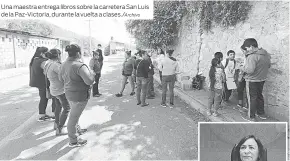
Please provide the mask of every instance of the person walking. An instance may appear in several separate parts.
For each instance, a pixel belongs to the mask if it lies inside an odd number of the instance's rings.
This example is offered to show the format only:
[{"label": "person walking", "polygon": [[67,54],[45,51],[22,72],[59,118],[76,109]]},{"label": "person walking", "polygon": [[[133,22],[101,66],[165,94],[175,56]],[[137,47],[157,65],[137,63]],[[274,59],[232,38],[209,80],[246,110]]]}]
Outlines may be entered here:
[{"label": "person walking", "polygon": [[136,64],[136,72],[137,90],[137,95],[136,93],[137,101],[137,105],[141,105],[141,107],[147,106],[150,104],[146,103],[146,97],[148,85],[148,75],[150,68],[150,64],[148,60],[149,57],[146,51],[140,51],[140,57],[142,57],[142,59],[137,59]]},{"label": "person walking", "polygon": [[167,86],[169,86],[170,102],[170,107],[171,109],[173,105],[174,107],[174,87],[176,79],[176,76],[179,72],[179,66],[177,61],[172,55],[174,51],[175,50],[167,50],[166,52],[167,56],[165,57],[163,61],[160,62],[160,66],[162,74],[162,99],[161,106],[163,107],[167,107],[166,100]]},{"label": "person walking", "polygon": [[46,53],[46,54],[49,59],[46,66],[45,66],[44,70],[50,83],[49,89],[51,94],[55,100],[55,105],[56,103],[55,110],[55,119],[54,128],[56,131],[56,136],[68,134],[64,130],[64,125],[66,121],[70,110],[70,106],[68,101],[66,98],[64,90],[64,84],[60,81],[58,76],[60,72],[61,62],[61,54],[60,50],[56,49],[51,49],[50,51]]},{"label": "person walking", "polygon": [[242,115],[245,120],[253,122],[256,121],[256,116],[257,116],[261,119],[267,119],[267,116],[265,115],[264,106],[264,100],[263,95],[262,93],[264,84],[267,78],[268,71],[271,66],[271,59],[270,55],[265,49],[261,48],[258,47],[258,45],[257,41],[253,38],[249,38],[244,41],[242,48],[245,48],[247,52],[247,56],[245,65],[241,70],[246,73],[244,79],[245,77],[246,85],[246,90],[248,101],[248,115],[246,116]]},{"label": "person walking", "polygon": [[61,65],[59,76],[59,80],[64,83],[64,87],[65,95],[70,105],[71,109],[67,126],[69,141],[69,147],[77,147],[85,145],[87,142],[87,140],[84,140],[78,137],[80,133],[81,134],[87,131],[86,129],[81,129],[78,123],[79,119],[87,104],[91,94],[91,86],[94,82],[95,73],[89,69],[89,68],[85,63],[81,61],[81,48],[77,44],[73,44],[66,46],[65,51],[68,52],[68,57],[66,61]]},{"label": "person walking", "polygon": [[[39,112],[38,122],[39,121],[45,121],[55,119],[55,117],[54,116],[50,116],[46,114],[46,111],[48,100],[46,93],[47,91],[47,86],[43,68],[44,68],[45,65],[47,60],[49,59],[45,58],[45,54],[48,50],[48,48],[44,47],[37,47],[36,51],[30,62],[29,66],[30,76],[29,86],[31,87],[35,87],[38,89],[39,93],[40,101],[38,106]],[[55,108],[55,103],[53,100],[52,105],[52,112],[54,112]]]},{"label": "person walking", "polygon": [[93,85],[93,97],[99,97],[102,95],[99,92],[99,82],[101,74],[101,65],[99,61],[99,58],[100,54],[97,49],[97,51],[93,51],[93,57],[90,61],[89,63],[90,69],[94,71],[96,73],[95,76],[95,83]]},{"label": "person walking", "polygon": [[122,75],[122,84],[120,92],[116,94],[116,97],[121,97],[123,96],[123,92],[127,83],[128,78],[129,79],[131,86],[131,91],[130,96],[133,96],[135,93],[135,85],[133,76],[133,72],[134,68],[135,60],[131,55],[131,51],[126,51],[125,54],[125,61],[123,62]]}]

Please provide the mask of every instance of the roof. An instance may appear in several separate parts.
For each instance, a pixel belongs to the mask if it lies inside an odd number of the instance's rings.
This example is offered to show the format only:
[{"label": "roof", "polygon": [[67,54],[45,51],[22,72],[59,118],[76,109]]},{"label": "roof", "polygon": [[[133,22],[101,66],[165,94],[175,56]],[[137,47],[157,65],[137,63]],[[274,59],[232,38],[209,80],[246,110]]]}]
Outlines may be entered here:
[{"label": "roof", "polygon": [[53,39],[60,39],[62,40],[71,41],[65,38],[59,37],[49,36],[45,36],[39,35],[32,33],[24,31],[18,30],[13,30],[4,28],[0,28],[0,31],[10,32],[11,33],[15,33],[23,35],[25,35],[39,37]]}]

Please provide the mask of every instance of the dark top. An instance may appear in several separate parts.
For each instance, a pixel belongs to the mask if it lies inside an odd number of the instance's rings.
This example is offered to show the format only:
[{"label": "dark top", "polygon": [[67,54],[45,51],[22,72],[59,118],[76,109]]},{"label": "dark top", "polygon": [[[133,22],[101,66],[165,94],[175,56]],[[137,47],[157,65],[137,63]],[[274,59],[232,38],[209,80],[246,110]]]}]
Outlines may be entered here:
[{"label": "dark top", "polygon": [[149,71],[149,74],[154,75],[154,68],[151,58],[148,59],[148,60],[150,64],[150,68],[151,67]]},{"label": "dark top", "polygon": [[69,57],[62,65],[59,73],[60,81],[63,81],[64,83],[64,87],[66,98],[70,101],[78,102],[82,102],[88,100],[90,96],[90,86],[86,84],[85,83],[83,79],[81,77],[79,73],[79,69],[86,64],[85,64],[79,60],[75,59]]},{"label": "dark top", "polygon": [[29,86],[34,87],[45,89],[46,85],[45,81],[45,77],[43,69],[41,68],[41,64],[45,61],[47,61],[47,59],[39,57],[35,57],[33,60],[32,65],[28,68],[30,68],[30,79]]},{"label": "dark top", "polygon": [[101,49],[97,49],[97,50],[99,53],[99,62],[103,62],[103,57],[102,50]]},{"label": "dark top", "polygon": [[137,72],[136,76],[138,77],[141,77],[148,78],[148,74],[150,70],[149,68],[150,64],[151,63],[147,60],[142,59],[138,59],[137,61],[136,59],[135,68],[136,70],[137,68],[136,74]]}]

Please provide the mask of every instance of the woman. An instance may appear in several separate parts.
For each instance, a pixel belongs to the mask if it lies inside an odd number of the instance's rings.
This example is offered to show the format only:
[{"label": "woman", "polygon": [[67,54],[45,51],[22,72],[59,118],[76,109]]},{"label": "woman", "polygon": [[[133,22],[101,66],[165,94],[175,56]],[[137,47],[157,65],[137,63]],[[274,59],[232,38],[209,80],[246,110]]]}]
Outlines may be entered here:
[{"label": "woman", "polygon": [[[44,47],[37,47],[36,51],[30,62],[29,66],[30,72],[30,79],[29,86],[38,88],[39,92],[40,100],[38,108],[39,108],[39,116],[38,121],[45,121],[49,119],[54,119],[54,116],[50,116],[46,114],[46,112],[47,104],[48,100],[46,96],[46,82],[43,67],[44,69],[45,64],[47,60],[45,57],[45,52],[49,51],[48,50],[48,48]],[[54,112],[55,105],[53,100],[52,107],[52,112]]]},{"label": "woman", "polygon": [[95,83],[93,85],[93,97],[99,97],[102,95],[99,92],[99,82],[101,74],[101,63],[99,61],[99,57],[100,53],[97,51],[93,51],[93,57],[90,61],[89,63],[90,69],[94,71],[95,74],[96,72],[95,79]]},{"label": "woman", "polygon": [[163,50],[162,49],[158,49],[161,51],[157,53],[158,55],[157,59],[156,60],[159,72],[160,80],[162,83],[162,68],[161,63],[164,59],[165,58],[165,54]]},{"label": "woman", "polygon": [[45,68],[46,73],[50,83],[50,92],[53,97],[55,100],[56,107],[55,108],[55,119],[54,128],[56,131],[56,135],[62,135],[66,134],[63,129],[65,123],[67,119],[70,109],[70,107],[68,101],[65,96],[64,89],[64,84],[59,80],[58,76],[60,71],[61,63],[61,56],[60,58],[61,53],[60,50],[56,49],[51,49],[50,51],[46,53],[46,54],[49,59]]},{"label": "woman", "polygon": [[134,58],[131,57],[131,51],[127,51],[125,54],[125,60],[123,64],[122,75],[123,76],[122,79],[122,85],[121,90],[117,95],[116,93],[116,97],[121,97],[123,96],[123,92],[127,83],[128,77],[131,85],[132,92],[131,90],[130,96],[132,96],[136,93],[134,92],[135,86],[133,78],[133,75],[132,77],[135,62]]},{"label": "woman", "polygon": [[81,51],[80,47],[76,44],[73,44],[66,46],[65,52],[68,52],[68,57],[66,61],[62,64],[60,69],[59,76],[60,81],[64,83],[64,87],[65,95],[70,105],[71,109],[67,126],[68,133],[69,139],[69,147],[77,147],[85,145],[88,141],[78,138],[77,132],[82,133],[88,131],[85,129],[80,129],[78,125],[77,125],[80,117],[83,111],[87,104],[90,97],[91,85],[93,84],[94,80],[95,73],[89,69],[89,68],[81,59]]},{"label": "woman", "polygon": [[231,155],[231,161],[266,161],[267,159],[266,148],[265,150],[260,140],[258,139],[253,135],[249,135],[241,139],[239,143],[233,149]]}]

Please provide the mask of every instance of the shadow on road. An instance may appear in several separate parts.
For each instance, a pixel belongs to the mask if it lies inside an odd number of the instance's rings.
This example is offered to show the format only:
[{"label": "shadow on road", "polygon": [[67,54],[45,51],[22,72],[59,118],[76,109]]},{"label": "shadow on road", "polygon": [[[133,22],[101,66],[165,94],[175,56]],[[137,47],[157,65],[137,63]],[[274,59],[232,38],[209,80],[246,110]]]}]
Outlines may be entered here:
[{"label": "shadow on road", "polygon": [[154,100],[148,100],[151,106],[143,107],[137,106],[135,96],[129,96],[130,87],[128,85],[122,98],[116,98],[114,94],[118,92],[120,88],[121,72],[120,62],[122,58],[117,59],[107,64],[102,75],[102,80],[100,86],[100,91],[103,95],[98,98],[91,98],[79,121],[81,126],[88,129],[88,132],[81,137],[88,140],[88,144],[80,148],[68,148],[68,136],[62,136],[56,137],[55,133],[52,129],[52,122],[36,123],[21,136],[11,141],[9,145],[0,151],[0,159],[11,160],[9,159],[42,160],[84,160],[96,160],[100,159],[111,160],[163,159],[164,160],[170,159],[177,160],[189,160],[197,159],[197,122],[206,120],[203,116],[197,113],[189,112],[185,108],[186,104],[176,100],[176,108],[172,109],[160,107],[160,98],[159,94]]}]

